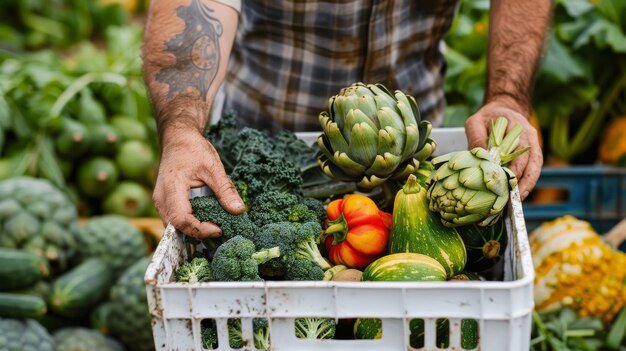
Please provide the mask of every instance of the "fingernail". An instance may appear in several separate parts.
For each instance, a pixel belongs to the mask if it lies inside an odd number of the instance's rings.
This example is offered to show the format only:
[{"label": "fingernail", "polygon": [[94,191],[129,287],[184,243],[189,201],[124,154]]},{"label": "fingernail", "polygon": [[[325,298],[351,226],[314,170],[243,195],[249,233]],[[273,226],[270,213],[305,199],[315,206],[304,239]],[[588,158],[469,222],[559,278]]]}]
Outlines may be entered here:
[{"label": "fingernail", "polygon": [[233,209],[243,209],[244,205],[242,202],[238,201],[232,201],[230,204]]},{"label": "fingernail", "polygon": [[521,199],[524,200],[529,194],[528,190],[527,192],[526,190],[523,194]]}]

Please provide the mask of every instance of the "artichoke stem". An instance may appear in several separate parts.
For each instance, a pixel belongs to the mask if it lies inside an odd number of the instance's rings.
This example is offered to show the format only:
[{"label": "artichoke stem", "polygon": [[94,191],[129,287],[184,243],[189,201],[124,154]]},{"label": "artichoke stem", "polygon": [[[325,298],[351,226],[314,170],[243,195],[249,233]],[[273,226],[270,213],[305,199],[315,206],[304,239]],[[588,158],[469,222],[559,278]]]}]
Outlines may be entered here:
[{"label": "artichoke stem", "polygon": [[333,235],[333,245],[337,245],[345,240],[347,235],[348,229],[347,223],[342,213],[339,218],[333,221],[328,221],[328,226],[325,230],[323,234],[324,239],[329,235]]}]

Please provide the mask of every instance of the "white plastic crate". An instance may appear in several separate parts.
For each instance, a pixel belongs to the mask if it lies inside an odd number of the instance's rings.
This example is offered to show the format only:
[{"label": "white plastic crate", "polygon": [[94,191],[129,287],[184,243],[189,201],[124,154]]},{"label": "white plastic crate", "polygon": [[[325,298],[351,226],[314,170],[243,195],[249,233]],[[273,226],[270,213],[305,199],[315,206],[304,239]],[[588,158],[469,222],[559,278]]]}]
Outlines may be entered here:
[{"label": "white plastic crate", "polygon": [[[381,350],[440,350],[435,345],[435,324],[437,319],[446,318],[450,320],[450,333],[448,350],[463,350],[460,345],[460,324],[463,319],[477,319],[479,327],[479,349],[485,351],[528,351],[530,340],[534,273],[518,188],[512,192],[507,210],[506,225],[510,240],[504,257],[504,281],[420,282],[302,282],[280,281],[252,282],[216,282],[192,284],[173,282],[173,271],[188,258],[182,234],[168,225],[148,268],[145,277],[155,340],[156,350],[201,350],[200,323],[203,319],[214,319],[217,325],[219,343],[218,350],[230,350],[226,323],[228,318],[241,318],[244,338],[252,340],[252,318],[263,317],[269,320],[272,350],[314,351],[319,350]],[[383,323],[382,338],[375,340],[306,340],[295,338],[294,320],[300,317],[325,317],[339,319],[367,317],[381,319]],[[438,154],[466,148],[463,129],[433,129],[432,137],[438,142]],[[425,319],[425,346],[421,349],[411,348],[409,342],[409,321],[416,318]],[[244,349],[255,350],[251,340]],[[312,140],[313,135],[300,135],[303,139]]]}]

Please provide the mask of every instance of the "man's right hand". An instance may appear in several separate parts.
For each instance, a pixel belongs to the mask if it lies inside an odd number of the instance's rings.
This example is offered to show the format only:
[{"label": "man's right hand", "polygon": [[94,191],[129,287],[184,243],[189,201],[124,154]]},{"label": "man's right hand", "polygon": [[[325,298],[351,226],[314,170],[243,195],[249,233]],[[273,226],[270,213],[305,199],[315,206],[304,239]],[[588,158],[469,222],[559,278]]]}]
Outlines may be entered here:
[{"label": "man's right hand", "polygon": [[193,216],[189,198],[190,189],[206,185],[212,190],[224,209],[233,214],[241,214],[244,210],[244,204],[234,186],[226,174],[225,170],[215,149],[203,136],[199,131],[192,128],[183,130],[170,131],[169,135],[165,135],[162,140],[160,164],[153,196],[154,203],[164,223],[171,223],[174,227],[188,235],[200,239],[222,235],[220,228],[209,222],[201,222]]}]

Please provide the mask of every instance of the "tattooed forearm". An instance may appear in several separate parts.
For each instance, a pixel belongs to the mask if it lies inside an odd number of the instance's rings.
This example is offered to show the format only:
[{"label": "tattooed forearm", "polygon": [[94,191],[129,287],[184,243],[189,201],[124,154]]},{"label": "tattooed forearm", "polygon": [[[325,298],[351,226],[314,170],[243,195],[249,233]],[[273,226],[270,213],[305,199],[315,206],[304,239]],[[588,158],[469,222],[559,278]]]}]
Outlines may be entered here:
[{"label": "tattooed forearm", "polygon": [[178,17],[184,21],[185,25],[183,32],[165,42],[165,51],[175,56],[177,62],[169,67],[165,67],[158,71],[155,77],[156,80],[168,86],[167,97],[171,99],[175,95],[184,91],[188,88],[197,91],[202,99],[206,100],[209,89],[215,78],[220,64],[220,57],[219,38],[222,34],[222,25],[219,19],[212,15],[213,10],[199,0],[192,0],[190,5],[179,7],[176,12]]}]

